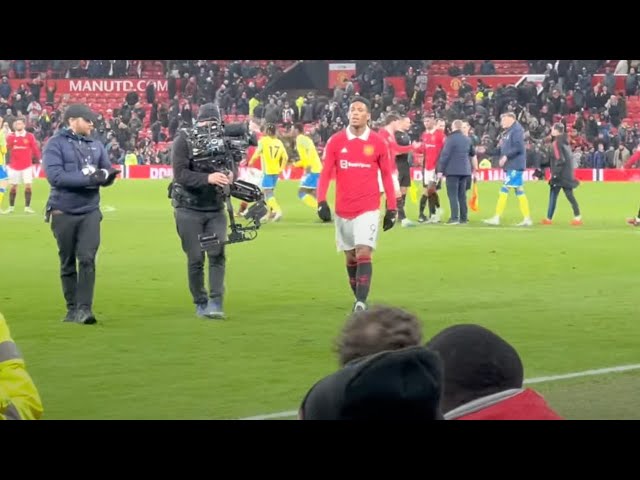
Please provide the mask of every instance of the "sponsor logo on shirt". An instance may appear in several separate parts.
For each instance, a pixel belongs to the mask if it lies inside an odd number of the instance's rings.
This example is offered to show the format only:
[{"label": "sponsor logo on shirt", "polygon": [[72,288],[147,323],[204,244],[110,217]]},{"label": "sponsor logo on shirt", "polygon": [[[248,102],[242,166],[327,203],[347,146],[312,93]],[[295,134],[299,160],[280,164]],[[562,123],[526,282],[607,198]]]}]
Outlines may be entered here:
[{"label": "sponsor logo on shirt", "polygon": [[372,168],[372,165],[367,163],[354,162],[350,162],[347,160],[339,160],[339,165],[341,169],[356,168]]}]

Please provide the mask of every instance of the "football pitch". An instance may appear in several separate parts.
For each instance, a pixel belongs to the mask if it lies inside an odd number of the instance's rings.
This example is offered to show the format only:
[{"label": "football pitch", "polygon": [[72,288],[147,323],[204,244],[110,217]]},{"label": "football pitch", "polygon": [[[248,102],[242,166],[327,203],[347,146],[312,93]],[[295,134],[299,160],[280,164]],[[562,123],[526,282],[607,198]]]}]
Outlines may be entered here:
[{"label": "football pitch", "polygon": [[[187,286],[186,259],[181,250],[166,189],[168,181],[122,180],[103,192],[102,241],[97,262],[97,279],[94,311],[100,323],[92,327],[60,322],[65,313],[58,273],[57,246],[42,213],[49,188],[41,179],[34,186],[34,215],[23,214],[23,191],[19,192],[15,214],[0,216],[0,305],[42,396],[46,419],[232,419],[295,410],[312,383],[338,367],[332,345],[353,304],[342,255],[335,251],[333,224],[321,224],[314,212],[297,200],[297,182],[280,182],[276,193],[285,213],[281,223],[263,225],[255,241],[228,246],[225,309],[228,319],[222,321],[197,319]],[[583,183],[576,191],[586,225],[572,228],[570,206],[561,193],[553,226],[512,227],[520,218],[516,197],[510,197],[502,228],[483,225],[479,220],[492,216],[499,188],[497,182],[480,184],[480,213],[470,212],[471,224],[464,226],[425,225],[382,232],[374,259],[370,304],[383,303],[409,309],[421,319],[426,340],[446,326],[458,323],[478,323],[496,331],[514,345],[524,360],[526,379],[640,363],[640,335],[637,260],[640,230],[626,225],[623,219],[635,213],[640,201],[640,186],[630,183]],[[637,394],[640,390],[640,370],[542,382],[534,385],[564,417],[579,419],[638,419]],[[539,222],[546,213],[548,190],[546,183],[526,184],[534,222]],[[408,217],[416,219],[417,205],[407,201]],[[442,203],[448,215],[448,202],[443,190]]]}]

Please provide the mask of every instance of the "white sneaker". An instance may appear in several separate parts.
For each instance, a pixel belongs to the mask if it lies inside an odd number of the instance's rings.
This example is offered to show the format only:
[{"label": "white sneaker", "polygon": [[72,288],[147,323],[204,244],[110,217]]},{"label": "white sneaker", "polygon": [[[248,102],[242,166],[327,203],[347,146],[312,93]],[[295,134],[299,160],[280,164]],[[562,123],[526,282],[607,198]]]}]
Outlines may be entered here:
[{"label": "white sneaker", "polygon": [[277,222],[281,219],[283,215],[282,212],[277,212],[279,213],[275,213],[272,220],[273,222]]},{"label": "white sneaker", "polygon": [[30,207],[25,207],[24,210],[25,214],[26,213],[32,214],[36,212]]},{"label": "white sneaker", "polygon": [[356,301],[354,304],[352,311],[353,312],[365,311],[367,310],[367,306],[366,303],[360,301]]},{"label": "white sneaker", "polygon": [[436,213],[427,220],[426,223],[431,224],[436,224],[441,222],[441,220],[440,216]]},{"label": "white sneaker", "polygon": [[7,213],[13,213],[15,209],[15,207],[11,206],[4,212]]},{"label": "white sneaker", "polygon": [[404,227],[415,227],[416,225],[414,222],[407,218],[404,218],[401,222],[401,226]]},{"label": "white sneaker", "polygon": [[532,220],[529,218],[525,218],[523,221],[515,225],[518,226],[532,226],[533,224]]},{"label": "white sneaker", "polygon": [[501,217],[495,216],[488,219],[483,220],[483,223],[496,226],[500,225],[500,218]]}]

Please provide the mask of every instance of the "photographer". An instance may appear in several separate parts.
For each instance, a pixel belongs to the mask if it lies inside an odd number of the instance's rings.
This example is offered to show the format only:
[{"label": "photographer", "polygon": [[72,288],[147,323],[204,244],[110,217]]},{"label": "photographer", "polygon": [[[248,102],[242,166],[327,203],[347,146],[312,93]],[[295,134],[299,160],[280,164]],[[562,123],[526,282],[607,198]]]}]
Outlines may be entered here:
[{"label": "photographer", "polygon": [[[51,190],[46,210],[46,221],[50,221],[52,230],[58,245],[61,268],[60,273],[64,297],[67,305],[67,314],[63,321],[84,324],[95,324],[97,320],[92,312],[95,280],[95,259],[100,242],[100,223],[102,219],[99,188],[112,185],[119,171],[112,168],[104,146],[90,137],[96,116],[85,104],[72,104],[66,110],[63,117],[64,128],[48,141],[43,153],[43,165]],[[79,266],[76,271],[76,259]]]},{"label": "photographer", "polygon": [[216,245],[206,251],[209,261],[209,299],[204,284],[204,254],[198,236],[202,234],[215,234],[219,239],[227,238],[227,221],[224,198],[222,188],[230,184],[233,179],[233,173],[226,174],[220,172],[208,173],[197,171],[193,160],[194,134],[199,129],[203,129],[220,122],[220,113],[216,104],[208,103],[200,107],[196,125],[192,130],[181,129],[174,140],[171,155],[174,177],[171,192],[172,203],[178,234],[181,238],[182,248],[187,257],[189,286],[198,317],[224,319],[223,304],[225,266],[225,256],[224,245]]}]

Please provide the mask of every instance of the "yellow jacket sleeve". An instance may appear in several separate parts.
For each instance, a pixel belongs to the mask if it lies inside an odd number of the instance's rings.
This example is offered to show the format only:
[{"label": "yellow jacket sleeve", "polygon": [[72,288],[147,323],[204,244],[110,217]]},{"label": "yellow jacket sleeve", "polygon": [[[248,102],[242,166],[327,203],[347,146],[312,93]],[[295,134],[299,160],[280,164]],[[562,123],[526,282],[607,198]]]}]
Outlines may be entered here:
[{"label": "yellow jacket sleeve", "polygon": [[[7,151],[7,147],[5,133],[2,131],[0,131],[0,154],[4,157],[4,155],[6,155]],[[4,158],[0,161],[0,165],[4,163]]]},{"label": "yellow jacket sleeve", "polygon": [[308,166],[309,162],[306,146],[300,139],[296,139],[296,148],[299,156],[299,160],[293,164],[296,167],[304,167]]},{"label": "yellow jacket sleeve", "polygon": [[289,159],[288,154],[284,145],[284,143],[280,142],[281,148],[281,170],[285,169]]},{"label": "yellow jacket sleeve", "polygon": [[26,368],[25,363],[16,345],[10,336],[10,332],[4,317],[0,313],[0,420],[37,420],[42,416],[43,410],[42,402],[36,387]]}]

